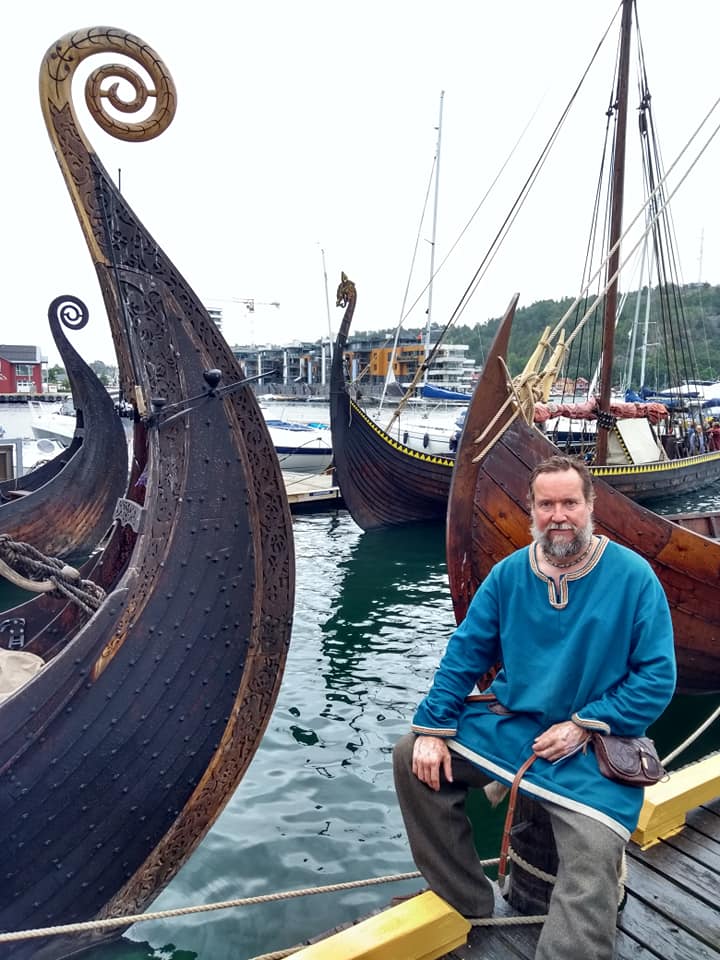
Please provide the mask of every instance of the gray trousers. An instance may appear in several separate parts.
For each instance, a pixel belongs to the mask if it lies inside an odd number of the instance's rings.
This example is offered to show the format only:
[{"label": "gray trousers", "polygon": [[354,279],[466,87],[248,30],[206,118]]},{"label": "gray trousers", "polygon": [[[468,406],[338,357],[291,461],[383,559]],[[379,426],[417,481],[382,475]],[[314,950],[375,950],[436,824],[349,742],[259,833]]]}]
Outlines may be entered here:
[{"label": "gray trousers", "polygon": [[[551,818],[559,861],[558,873],[545,923],[542,928],[534,960],[612,960],[614,952],[620,869],[625,843],[617,833],[594,819],[551,803],[543,803]],[[418,780],[412,772],[412,752],[416,736],[408,733],[395,746],[393,755],[396,790],[415,863],[431,889],[469,919],[492,915],[494,901],[493,888],[483,871],[473,841],[471,826],[465,812],[465,801],[470,788],[482,788],[490,779],[464,757],[452,752],[453,783],[448,783],[442,775],[440,790],[436,792]]]}]

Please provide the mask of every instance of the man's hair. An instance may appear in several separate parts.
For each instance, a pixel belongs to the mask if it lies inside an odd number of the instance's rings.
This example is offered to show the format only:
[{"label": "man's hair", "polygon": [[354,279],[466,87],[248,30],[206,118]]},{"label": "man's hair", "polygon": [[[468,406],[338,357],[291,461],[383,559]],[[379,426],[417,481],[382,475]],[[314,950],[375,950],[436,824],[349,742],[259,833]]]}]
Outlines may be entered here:
[{"label": "man's hair", "polygon": [[542,474],[563,472],[573,469],[579,476],[582,483],[583,496],[587,502],[592,503],[594,498],[593,481],[592,475],[584,461],[573,457],[562,455],[554,455],[537,464],[530,475],[529,486],[529,501],[532,506],[534,502],[534,487],[536,478]]}]

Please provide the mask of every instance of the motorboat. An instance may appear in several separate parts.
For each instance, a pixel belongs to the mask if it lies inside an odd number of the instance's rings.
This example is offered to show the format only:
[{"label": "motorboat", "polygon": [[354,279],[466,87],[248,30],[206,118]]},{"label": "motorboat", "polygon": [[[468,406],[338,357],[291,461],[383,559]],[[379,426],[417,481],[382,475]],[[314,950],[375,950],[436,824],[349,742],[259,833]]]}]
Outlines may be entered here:
[{"label": "motorboat", "polygon": [[268,418],[265,410],[266,425],[283,471],[311,473],[321,473],[330,467],[333,456],[330,425],[317,422],[308,423],[291,420]]},{"label": "motorboat", "polygon": [[[318,422],[305,422],[268,417],[268,410],[263,410],[266,424],[282,470],[294,472],[321,473],[329,467],[332,461],[331,431],[329,425]],[[58,404],[49,405],[35,401],[29,401],[32,420],[32,430],[36,439],[49,439],[66,446],[71,443],[76,427],[75,409],[72,400],[66,400]]]}]

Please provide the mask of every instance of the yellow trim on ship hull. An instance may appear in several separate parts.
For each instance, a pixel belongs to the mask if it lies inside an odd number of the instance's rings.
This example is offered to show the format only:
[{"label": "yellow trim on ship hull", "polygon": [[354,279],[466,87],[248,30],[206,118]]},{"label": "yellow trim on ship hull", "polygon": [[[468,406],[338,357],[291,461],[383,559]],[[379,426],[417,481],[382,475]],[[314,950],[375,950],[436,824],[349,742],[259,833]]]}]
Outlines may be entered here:
[{"label": "yellow trim on ship hull", "polygon": [[455,462],[453,458],[436,455],[429,455],[409,447],[395,440],[388,434],[376,423],[356,404],[351,400],[351,407],[353,415],[359,415],[368,425],[386,444],[396,450],[401,452],[406,455],[424,462],[428,462],[436,464],[452,469]]},{"label": "yellow trim on ship hull", "polygon": [[697,455],[693,457],[676,460],[657,461],[644,464],[624,465],[590,466],[591,473],[598,477],[632,475],[653,472],[666,472],[681,469],[703,463],[720,460],[720,452],[715,451],[710,453]]}]

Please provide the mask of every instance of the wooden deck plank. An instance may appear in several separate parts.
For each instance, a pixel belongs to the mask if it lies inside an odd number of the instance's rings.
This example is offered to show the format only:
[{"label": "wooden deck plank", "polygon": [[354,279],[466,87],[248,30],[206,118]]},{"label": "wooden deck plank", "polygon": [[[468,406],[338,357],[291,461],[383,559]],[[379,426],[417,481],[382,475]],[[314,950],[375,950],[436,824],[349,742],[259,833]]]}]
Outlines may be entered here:
[{"label": "wooden deck plank", "polygon": [[[664,875],[638,860],[630,859],[628,863],[628,876],[626,887],[636,898],[654,909],[655,917],[654,923],[656,927],[668,920],[681,931],[685,931],[701,942],[713,947],[720,957],[720,909],[709,904],[707,895],[699,896],[701,890],[696,886],[691,891],[676,883],[673,875]],[[683,873],[683,883],[687,883],[692,871],[685,864],[677,869]],[[622,925],[629,932],[627,919],[623,910]],[[698,874],[702,874],[701,868],[695,864]]]},{"label": "wooden deck plank", "polygon": [[[458,948],[442,960],[474,960],[478,958],[485,960],[532,960],[541,928],[539,924],[519,924],[510,926],[494,927],[476,927],[469,933],[467,945]],[[518,914],[507,904],[494,882],[495,902],[494,917],[506,917]]]},{"label": "wooden deck plank", "polygon": [[[717,906],[718,874],[707,866],[705,858],[700,862],[683,851],[664,842],[644,851],[635,848],[629,851],[628,888],[633,889],[633,869],[630,865],[631,862],[642,864],[671,883],[680,890],[687,892],[692,898],[716,910]],[[718,930],[720,930],[720,914],[717,919]]]},{"label": "wooden deck plank", "polygon": [[709,946],[686,929],[682,929],[675,920],[662,916],[654,907],[635,896],[630,895],[625,906],[618,919],[619,936],[616,960],[639,956],[663,958],[663,960],[719,960],[720,951]]},{"label": "wooden deck plank", "polygon": [[[646,945],[639,942],[625,933],[622,929],[618,929],[616,940],[616,947],[614,960],[659,960],[666,955],[658,953]],[[679,960],[673,954],[673,960]]]},{"label": "wooden deck plank", "polygon": [[690,827],[686,827],[684,831],[665,841],[668,847],[681,852],[701,863],[707,868],[718,874],[715,883],[716,888],[720,890],[720,842],[712,839]]},{"label": "wooden deck plank", "polygon": [[702,833],[707,837],[720,842],[720,814],[716,813],[706,805],[690,812],[687,817],[687,824],[697,831]]}]

